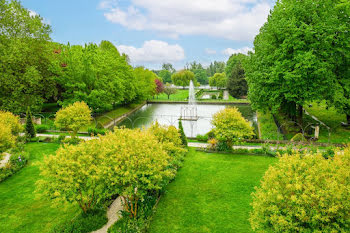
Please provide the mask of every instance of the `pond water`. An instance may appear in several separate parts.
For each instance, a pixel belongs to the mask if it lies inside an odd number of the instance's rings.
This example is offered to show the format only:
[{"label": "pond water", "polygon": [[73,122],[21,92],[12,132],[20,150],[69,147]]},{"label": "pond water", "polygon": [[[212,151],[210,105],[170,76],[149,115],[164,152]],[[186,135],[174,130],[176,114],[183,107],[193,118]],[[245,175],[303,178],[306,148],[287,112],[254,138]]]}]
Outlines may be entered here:
[{"label": "pond water", "polygon": [[[161,124],[168,125],[173,125],[178,127],[178,121],[181,116],[181,107],[187,106],[183,104],[147,104],[139,110],[132,114],[118,125],[120,126],[124,126],[128,128],[140,128],[144,126],[149,126],[152,122],[157,121]],[[256,114],[249,105],[237,104],[239,105],[215,105],[197,104],[197,109],[198,121],[182,121],[185,133],[187,137],[195,137],[199,134],[204,135],[212,129],[211,119],[213,114],[229,106],[233,106],[237,107],[244,117],[250,121],[256,129],[257,121]]]}]

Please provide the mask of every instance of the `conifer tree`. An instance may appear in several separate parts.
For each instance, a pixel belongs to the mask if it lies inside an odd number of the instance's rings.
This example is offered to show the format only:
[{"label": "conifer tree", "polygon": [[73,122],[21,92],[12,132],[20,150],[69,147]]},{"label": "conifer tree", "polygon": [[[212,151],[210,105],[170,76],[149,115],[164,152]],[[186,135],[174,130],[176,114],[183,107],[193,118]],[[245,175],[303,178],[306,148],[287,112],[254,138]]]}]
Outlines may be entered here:
[{"label": "conifer tree", "polygon": [[31,138],[34,138],[36,135],[35,129],[32,121],[32,115],[29,107],[27,108],[26,117],[26,126],[25,124],[26,135]]},{"label": "conifer tree", "polygon": [[179,131],[181,139],[183,145],[187,147],[188,145],[187,138],[184,132],[183,125],[182,126],[182,122],[180,119],[179,124]]}]

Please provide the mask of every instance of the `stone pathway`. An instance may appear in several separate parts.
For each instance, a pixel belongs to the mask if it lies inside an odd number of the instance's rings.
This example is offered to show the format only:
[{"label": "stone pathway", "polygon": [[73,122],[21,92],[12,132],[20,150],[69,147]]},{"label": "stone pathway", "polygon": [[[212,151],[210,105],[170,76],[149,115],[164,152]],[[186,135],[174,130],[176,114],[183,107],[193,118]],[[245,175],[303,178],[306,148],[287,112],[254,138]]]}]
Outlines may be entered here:
[{"label": "stone pathway", "polygon": [[5,156],[0,162],[0,168],[5,167],[8,162],[9,162],[11,155],[12,154],[5,153],[4,152]]},{"label": "stone pathway", "polygon": [[225,90],[223,94],[223,100],[229,100],[229,94],[227,90]]},{"label": "stone pathway", "polygon": [[112,203],[107,212],[108,221],[106,225],[104,225],[101,229],[91,232],[94,233],[107,233],[108,229],[109,228],[121,217],[120,212],[122,209],[122,203],[120,195],[116,200]]}]

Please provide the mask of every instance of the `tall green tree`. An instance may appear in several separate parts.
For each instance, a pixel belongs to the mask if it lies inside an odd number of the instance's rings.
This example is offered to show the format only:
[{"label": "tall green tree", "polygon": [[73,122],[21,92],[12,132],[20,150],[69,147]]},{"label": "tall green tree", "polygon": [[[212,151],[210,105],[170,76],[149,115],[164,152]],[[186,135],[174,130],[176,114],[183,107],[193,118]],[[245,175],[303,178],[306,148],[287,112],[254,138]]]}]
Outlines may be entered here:
[{"label": "tall green tree", "polygon": [[172,81],[175,85],[184,87],[189,85],[191,80],[196,84],[196,81],[194,73],[188,70],[182,70],[178,72],[177,72],[172,75]]},{"label": "tall green tree", "polygon": [[32,119],[32,115],[29,106],[26,113],[26,121],[25,128],[26,134],[29,138],[33,138],[37,135],[36,134],[34,126]]},{"label": "tall green tree", "polygon": [[316,2],[312,0],[297,1],[291,0],[278,0],[267,21],[261,29],[254,42],[255,53],[251,55],[245,68],[249,87],[249,95],[253,108],[261,110],[269,110],[273,112],[282,111],[293,117],[297,115],[298,123],[302,124],[303,111],[302,106],[307,102],[328,99],[333,99],[339,87],[334,83],[341,83],[337,81],[336,67],[342,67],[338,65],[337,56],[344,53],[344,40],[349,34],[349,25],[348,20],[341,21],[346,18],[344,11],[340,12],[336,9],[337,1],[329,0],[321,0]]},{"label": "tall green tree", "polygon": [[245,77],[245,71],[243,65],[243,63],[247,56],[243,54],[232,54],[227,62],[227,63],[225,71],[227,78],[227,88],[231,96],[236,97],[234,98],[239,98],[247,95],[248,89],[247,83]]},{"label": "tall green tree", "polygon": [[171,81],[171,77],[172,73],[170,71],[166,70],[163,70],[159,71],[159,77],[161,77],[164,83],[171,83],[172,79]]},{"label": "tall green tree", "polygon": [[214,76],[210,77],[209,81],[209,85],[212,87],[216,87],[218,89],[225,88],[227,85],[227,81],[226,74],[224,73],[218,73],[214,74]]},{"label": "tall green tree", "polygon": [[195,61],[187,64],[186,65],[185,69],[192,71],[195,75],[196,81],[203,85],[204,85],[208,84],[209,80],[206,70],[203,67],[201,63],[198,63]]},{"label": "tall green tree", "polygon": [[215,73],[221,73],[225,72],[225,66],[226,66],[225,62],[221,62],[215,61],[211,63],[207,69],[207,75],[208,77],[212,77]]},{"label": "tall green tree", "polygon": [[25,112],[29,105],[34,111],[39,111],[44,101],[56,93],[55,83],[49,68],[53,55],[53,45],[50,41],[50,36],[51,30],[50,26],[44,23],[42,18],[38,15],[33,15],[17,1],[0,0],[0,82],[0,108],[17,113],[21,112]]}]

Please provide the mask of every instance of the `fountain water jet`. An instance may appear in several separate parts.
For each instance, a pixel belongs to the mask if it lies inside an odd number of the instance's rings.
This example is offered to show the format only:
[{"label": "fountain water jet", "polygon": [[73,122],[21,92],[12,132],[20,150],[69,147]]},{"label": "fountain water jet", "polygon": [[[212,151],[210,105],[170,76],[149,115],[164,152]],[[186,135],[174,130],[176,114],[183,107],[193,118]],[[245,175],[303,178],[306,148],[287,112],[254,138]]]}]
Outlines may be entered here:
[{"label": "fountain water jet", "polygon": [[194,85],[192,80],[190,81],[189,92],[188,105],[181,107],[181,115],[180,119],[182,120],[189,121],[197,121],[199,117],[198,118],[197,110],[195,94]]}]

